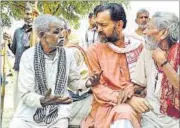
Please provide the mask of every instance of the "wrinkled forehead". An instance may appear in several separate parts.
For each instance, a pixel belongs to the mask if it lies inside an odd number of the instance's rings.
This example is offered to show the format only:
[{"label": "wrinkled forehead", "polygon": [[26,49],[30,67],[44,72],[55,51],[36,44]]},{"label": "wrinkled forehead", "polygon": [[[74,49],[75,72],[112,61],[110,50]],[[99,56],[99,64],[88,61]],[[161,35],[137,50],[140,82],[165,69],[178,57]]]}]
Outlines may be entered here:
[{"label": "wrinkled forehead", "polygon": [[106,11],[99,12],[95,18],[96,23],[103,23],[113,21],[111,20],[110,11],[108,10],[104,10]]},{"label": "wrinkled forehead", "polygon": [[65,23],[64,23],[60,21],[61,22],[51,22],[49,25],[49,29],[58,29],[56,28],[60,29],[64,29],[65,27]]},{"label": "wrinkled forehead", "polygon": [[141,12],[143,13],[139,13],[138,12],[137,17],[145,16],[149,17],[149,13],[147,12]]}]

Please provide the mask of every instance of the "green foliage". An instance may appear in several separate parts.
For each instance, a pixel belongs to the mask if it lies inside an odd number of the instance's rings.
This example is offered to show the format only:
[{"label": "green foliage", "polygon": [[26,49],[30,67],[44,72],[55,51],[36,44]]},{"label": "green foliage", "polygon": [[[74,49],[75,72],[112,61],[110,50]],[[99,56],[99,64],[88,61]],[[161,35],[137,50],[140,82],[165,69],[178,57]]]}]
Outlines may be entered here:
[{"label": "green foliage", "polygon": [[[128,6],[128,2],[125,0],[108,0],[97,1],[99,0],[93,1],[82,1],[78,0],[74,1],[70,0],[65,1],[59,0],[60,1],[55,0],[57,1],[38,1],[37,7],[40,12],[46,14],[51,14],[53,15],[62,17],[68,20],[69,22],[75,29],[79,27],[80,26],[80,22],[79,22],[82,17],[87,15],[90,12],[92,12],[94,7],[99,4],[104,3],[108,3],[112,2],[121,3],[125,4],[126,8]],[[18,20],[21,19],[23,19],[24,8],[25,4],[27,1],[15,1],[10,0],[6,1],[1,1],[1,15],[3,26],[11,26],[10,17],[12,17]],[[36,3],[34,2],[36,1],[31,1],[32,4]]]}]

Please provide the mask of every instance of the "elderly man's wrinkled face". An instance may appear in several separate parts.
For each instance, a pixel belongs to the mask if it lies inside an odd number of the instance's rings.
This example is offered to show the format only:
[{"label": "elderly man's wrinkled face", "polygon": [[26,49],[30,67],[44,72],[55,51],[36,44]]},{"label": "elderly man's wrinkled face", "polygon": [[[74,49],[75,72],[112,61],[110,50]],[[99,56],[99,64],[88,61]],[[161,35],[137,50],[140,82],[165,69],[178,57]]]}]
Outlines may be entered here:
[{"label": "elderly man's wrinkled face", "polygon": [[26,9],[25,11],[24,20],[27,25],[32,25],[33,19],[33,13],[32,9]]},{"label": "elderly man's wrinkled face", "polygon": [[119,41],[119,35],[116,28],[117,25],[115,24],[117,23],[112,20],[111,19],[109,10],[104,10],[106,11],[100,12],[98,13],[96,18],[95,18],[97,29],[100,39],[101,42],[108,42],[115,43],[118,39]]},{"label": "elderly man's wrinkled face", "polygon": [[147,26],[148,20],[149,22],[149,14],[146,12],[138,14],[137,18],[136,19],[136,23],[138,24],[139,28],[146,28]]},{"label": "elderly man's wrinkled face", "polygon": [[66,45],[67,44],[69,40],[68,39],[71,32],[71,30],[69,29],[64,29],[62,32],[62,33],[64,37],[64,45]]},{"label": "elderly man's wrinkled face", "polygon": [[147,26],[147,27],[144,31],[143,33],[145,34],[145,48],[149,50],[153,50],[155,49],[160,45],[161,41],[161,37],[163,36],[163,31],[166,29],[158,30],[155,25],[155,20],[153,19],[151,19]]},{"label": "elderly man's wrinkled face", "polygon": [[64,28],[61,24],[55,23],[51,23],[49,26],[49,30],[50,31],[46,32],[45,33],[44,37],[43,37],[49,48],[53,48],[61,46],[65,45],[64,44],[64,37],[62,32]]}]

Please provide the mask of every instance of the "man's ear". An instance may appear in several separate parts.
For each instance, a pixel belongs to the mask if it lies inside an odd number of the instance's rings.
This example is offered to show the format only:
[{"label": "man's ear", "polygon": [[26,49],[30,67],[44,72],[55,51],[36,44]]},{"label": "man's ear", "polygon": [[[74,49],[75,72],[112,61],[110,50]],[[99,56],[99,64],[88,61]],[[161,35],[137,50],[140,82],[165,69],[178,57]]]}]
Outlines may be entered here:
[{"label": "man's ear", "polygon": [[44,32],[40,32],[39,35],[40,39],[41,38],[44,36]]},{"label": "man's ear", "polygon": [[117,23],[117,27],[122,29],[124,24],[122,20],[119,20]]},{"label": "man's ear", "polygon": [[165,39],[168,35],[169,33],[167,29],[163,29],[161,32],[161,37],[160,38],[161,40]]}]

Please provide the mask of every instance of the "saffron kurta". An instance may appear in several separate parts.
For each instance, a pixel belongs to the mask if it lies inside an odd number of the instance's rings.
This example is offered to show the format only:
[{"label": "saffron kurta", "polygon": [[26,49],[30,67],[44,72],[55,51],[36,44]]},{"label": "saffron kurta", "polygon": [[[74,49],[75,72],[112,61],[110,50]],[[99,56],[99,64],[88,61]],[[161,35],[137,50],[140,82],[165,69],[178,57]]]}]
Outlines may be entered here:
[{"label": "saffron kurta", "polygon": [[130,120],[133,125],[134,128],[138,128],[140,127],[138,119],[133,115],[134,111],[129,105],[125,103],[121,104],[117,104],[118,100],[119,90],[121,90],[129,86],[131,86],[131,73],[133,73],[136,61],[137,61],[138,56],[142,49],[142,45],[139,40],[136,39],[131,37],[127,37],[124,44],[123,42],[122,46],[118,47],[110,43],[104,44],[106,43],[101,43],[95,44],[89,47],[87,51],[87,58],[88,56],[90,74],[91,76],[94,72],[99,72],[103,69],[103,73],[100,80],[100,84],[92,88],[93,92],[94,98],[92,105],[92,109],[89,115],[82,123],[81,127],[84,128],[94,127],[97,128],[109,128],[111,124],[115,121],[119,119],[125,119]]}]

